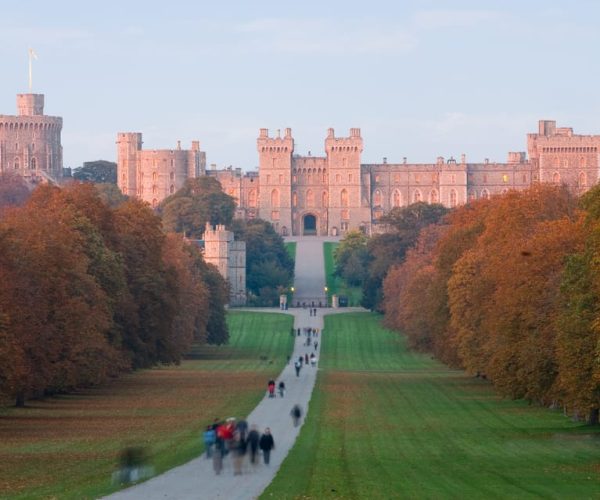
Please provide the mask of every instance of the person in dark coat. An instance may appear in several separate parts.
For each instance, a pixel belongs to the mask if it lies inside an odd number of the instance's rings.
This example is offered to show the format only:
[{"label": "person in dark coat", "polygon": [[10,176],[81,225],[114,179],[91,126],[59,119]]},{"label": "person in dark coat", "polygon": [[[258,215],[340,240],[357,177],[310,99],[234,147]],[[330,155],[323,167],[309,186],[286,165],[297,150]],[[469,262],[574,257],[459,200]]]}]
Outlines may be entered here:
[{"label": "person in dark coat", "polygon": [[262,451],[265,465],[269,465],[270,459],[270,455],[271,451],[275,448],[274,440],[269,428],[267,427],[265,431],[261,437],[259,442],[259,446]]},{"label": "person in dark coat", "polygon": [[256,457],[259,445],[260,435],[257,429],[257,425],[252,425],[247,437],[247,444],[249,449],[250,457],[250,462],[255,465],[256,462]]}]

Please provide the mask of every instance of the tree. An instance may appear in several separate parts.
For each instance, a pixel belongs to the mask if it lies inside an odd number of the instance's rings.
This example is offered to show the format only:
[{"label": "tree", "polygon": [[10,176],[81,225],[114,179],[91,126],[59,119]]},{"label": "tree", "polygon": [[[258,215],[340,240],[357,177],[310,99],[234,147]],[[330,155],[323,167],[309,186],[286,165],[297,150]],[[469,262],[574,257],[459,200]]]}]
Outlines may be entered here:
[{"label": "tree", "polygon": [[349,231],[341,241],[334,253],[335,265],[335,275],[339,276],[345,280],[349,285],[354,286],[362,285],[367,276],[367,269],[369,256],[367,247],[368,239],[366,235],[360,231]]},{"label": "tree", "polygon": [[0,174],[0,209],[10,206],[21,206],[26,202],[30,195],[30,191],[26,183],[22,177],[16,174],[8,172],[4,172]]},{"label": "tree", "polygon": [[236,239],[244,240],[246,244],[247,289],[250,293],[250,301],[255,305],[276,305],[280,290],[289,287],[293,281],[294,264],[284,246],[283,238],[277,234],[273,227],[269,222],[259,219],[254,219],[246,221],[236,219],[232,226]]},{"label": "tree", "polygon": [[117,183],[117,164],[111,161],[99,160],[94,161],[84,162],[83,166],[75,169],[74,170],[72,175],[75,180],[96,183],[108,183],[116,185]]},{"label": "tree", "polygon": [[448,211],[444,206],[437,204],[429,204],[421,202],[404,207],[397,207],[381,218],[381,222],[388,228],[387,232],[373,237],[369,240],[368,247],[369,256],[368,277],[363,283],[363,291],[362,306],[371,309],[381,309],[383,280],[391,266],[402,262],[408,249],[415,244],[421,230],[431,224],[437,223]]},{"label": "tree", "polygon": [[204,232],[207,221],[212,225],[222,224],[229,226],[234,216],[236,204],[234,198],[224,193],[217,179],[207,176],[196,178],[188,179],[183,187],[178,191],[164,200],[159,207],[159,213],[162,218],[165,231],[182,233],[191,238],[200,238]]}]

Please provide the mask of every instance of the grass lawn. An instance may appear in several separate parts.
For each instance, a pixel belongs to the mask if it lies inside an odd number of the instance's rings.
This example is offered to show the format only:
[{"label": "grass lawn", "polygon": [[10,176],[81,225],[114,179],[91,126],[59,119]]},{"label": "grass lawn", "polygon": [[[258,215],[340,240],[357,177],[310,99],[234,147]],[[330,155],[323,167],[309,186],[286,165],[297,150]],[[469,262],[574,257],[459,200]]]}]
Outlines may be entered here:
[{"label": "grass lawn", "polygon": [[187,461],[203,451],[200,435],[202,428],[216,417],[245,416],[252,410],[264,395],[266,380],[280,372],[293,345],[289,333],[294,318],[288,315],[245,312],[229,312],[228,319],[231,335],[231,345],[218,347],[203,346],[194,350],[192,359],[184,361],[180,366],[170,366],[133,373],[104,386],[69,395],[29,402],[25,409],[10,408],[0,409],[0,498],[20,499],[31,498],[95,498],[115,490],[110,481],[120,450],[129,445],[141,445],[147,447],[153,468],[158,473]]},{"label": "grass lawn", "polygon": [[343,279],[334,275],[335,267],[334,252],[340,243],[332,242],[325,242],[323,247],[326,279],[326,285],[328,288],[330,297],[334,294],[340,295],[348,297],[349,306],[359,306],[362,298],[362,291],[360,287],[353,287],[346,284]]},{"label": "grass lawn", "polygon": [[407,352],[403,338],[380,327],[378,316],[367,313],[327,316],[323,338],[319,376],[307,421],[295,446],[262,498],[349,498],[412,498],[416,499],[463,498],[598,498],[600,490],[600,432],[569,420],[560,413],[497,397],[489,384],[449,369],[427,356]]},{"label": "grass lawn", "polygon": [[284,245],[291,259],[295,262],[297,243],[295,242],[285,242]]}]

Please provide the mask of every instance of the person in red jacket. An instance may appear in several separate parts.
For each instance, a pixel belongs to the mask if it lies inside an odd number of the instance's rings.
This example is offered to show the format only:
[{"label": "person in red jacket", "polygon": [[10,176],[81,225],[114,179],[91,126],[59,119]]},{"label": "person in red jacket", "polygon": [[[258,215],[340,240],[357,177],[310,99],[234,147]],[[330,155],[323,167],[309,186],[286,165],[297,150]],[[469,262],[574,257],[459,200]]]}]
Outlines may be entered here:
[{"label": "person in red jacket", "polygon": [[270,399],[275,397],[275,381],[273,380],[269,380],[268,385],[268,391]]}]

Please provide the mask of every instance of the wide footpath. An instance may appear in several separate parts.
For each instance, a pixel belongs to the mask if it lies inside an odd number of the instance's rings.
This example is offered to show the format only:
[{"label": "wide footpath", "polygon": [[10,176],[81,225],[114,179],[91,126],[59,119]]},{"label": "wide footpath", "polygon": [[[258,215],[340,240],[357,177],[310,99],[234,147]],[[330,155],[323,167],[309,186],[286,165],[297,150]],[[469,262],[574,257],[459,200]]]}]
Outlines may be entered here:
[{"label": "wide footpath", "polygon": [[[271,463],[267,466],[262,463],[262,456],[259,464],[252,466],[245,457],[243,475],[234,476],[230,457],[224,460],[224,468],[219,476],[214,473],[212,463],[204,455],[154,478],[105,498],[115,499],[250,499],[258,497],[273,479],[299,434],[302,426],[294,427],[290,413],[293,406],[298,404],[304,409],[303,422],[309,407],[309,403],[316,379],[318,367],[304,366],[296,378],[293,362],[289,362],[276,381],[284,380],[287,390],[284,398],[264,398],[247,418],[249,425],[256,424],[261,432],[267,427],[271,429],[275,442],[275,449],[271,455]],[[296,252],[295,283],[296,297],[317,297],[323,294],[325,284],[323,254],[323,240],[319,238],[295,239],[297,243]],[[285,312],[274,309],[251,309],[255,311],[284,313],[294,315],[294,328],[323,328],[323,315],[354,311],[358,309],[317,309],[317,316],[311,316],[308,308],[292,308]],[[320,336],[315,339],[319,342],[316,352],[313,345],[305,346],[306,336],[296,336],[292,360],[315,351],[318,359],[320,352]]]}]

